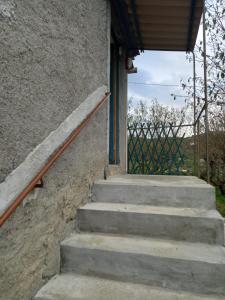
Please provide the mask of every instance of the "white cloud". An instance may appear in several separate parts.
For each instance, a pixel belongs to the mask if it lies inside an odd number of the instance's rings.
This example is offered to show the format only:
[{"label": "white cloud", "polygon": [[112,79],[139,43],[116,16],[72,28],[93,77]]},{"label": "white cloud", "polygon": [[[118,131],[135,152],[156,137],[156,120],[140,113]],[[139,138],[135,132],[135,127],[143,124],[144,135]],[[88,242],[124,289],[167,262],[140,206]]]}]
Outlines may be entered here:
[{"label": "white cloud", "polygon": [[[179,96],[175,102],[171,96],[171,94],[185,95],[185,91],[181,87],[181,80],[187,81],[189,77],[193,77],[193,65],[186,58],[186,52],[173,52],[151,51],[146,51],[139,56],[137,56],[134,62],[135,65],[138,69],[138,73],[136,74],[129,75],[129,82],[128,95],[136,100],[141,99],[145,99],[148,103],[148,99],[157,98],[160,103],[176,107],[180,107],[185,105],[184,98]],[[146,85],[135,84],[131,82],[145,83],[149,84],[154,83],[160,84],[179,85],[172,87],[168,86]]]}]

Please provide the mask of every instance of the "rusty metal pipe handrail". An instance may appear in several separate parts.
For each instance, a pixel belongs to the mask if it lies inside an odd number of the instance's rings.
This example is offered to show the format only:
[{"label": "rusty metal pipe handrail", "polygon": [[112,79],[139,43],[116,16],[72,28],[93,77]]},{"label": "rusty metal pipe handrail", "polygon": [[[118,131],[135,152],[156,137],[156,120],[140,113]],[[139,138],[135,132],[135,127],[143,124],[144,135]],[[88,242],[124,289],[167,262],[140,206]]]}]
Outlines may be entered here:
[{"label": "rusty metal pipe handrail", "polygon": [[14,201],[6,210],[0,217],[0,228],[5,222],[12,214],[21,203],[28,194],[34,189],[36,185],[43,177],[54,163],[63,153],[79,134],[81,131],[89,122],[92,118],[106,101],[109,97],[111,93],[106,93],[102,100],[96,106],[87,116],[81,123],[68,137],[64,142],[52,155],[49,160],[42,168],[32,179],[30,182],[16,198]]}]

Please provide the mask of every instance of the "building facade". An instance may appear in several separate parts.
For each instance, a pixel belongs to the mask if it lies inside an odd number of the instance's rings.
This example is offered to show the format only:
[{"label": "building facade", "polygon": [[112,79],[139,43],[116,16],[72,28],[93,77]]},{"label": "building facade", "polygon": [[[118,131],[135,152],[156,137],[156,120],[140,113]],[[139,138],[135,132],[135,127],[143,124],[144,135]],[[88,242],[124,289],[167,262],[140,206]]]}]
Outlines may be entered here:
[{"label": "building facade", "polygon": [[[189,43],[184,45],[175,38],[168,43],[168,39],[155,37],[156,32],[146,32],[136,24],[138,14],[145,24],[149,24],[148,17],[145,23],[144,11],[140,9],[136,15],[127,1],[89,0],[53,0],[49,1],[9,0],[0,0],[0,35],[1,39],[0,54],[0,212],[3,216],[18,194],[34,176],[63,142],[71,130],[75,129],[76,122],[82,114],[87,115],[108,91],[112,95],[82,130],[77,138],[56,162],[52,166],[43,178],[44,186],[33,189],[0,227],[0,300],[29,300],[45,282],[60,270],[60,258],[59,243],[74,230],[76,215],[76,209],[89,200],[93,182],[107,175],[109,163],[117,165],[122,173],[126,173],[126,147],[127,74],[131,71],[128,62],[130,58],[134,58],[141,50],[150,49],[149,42],[152,38],[152,49],[169,50],[186,50],[193,48],[199,23],[199,15],[195,16],[194,31],[189,34]],[[185,30],[179,36],[187,38],[188,29],[185,23]],[[159,35],[163,32],[163,25],[155,22],[157,28],[162,28]],[[185,12],[190,16],[190,9],[188,5]],[[147,1],[140,1],[140,5],[146,5]]]}]

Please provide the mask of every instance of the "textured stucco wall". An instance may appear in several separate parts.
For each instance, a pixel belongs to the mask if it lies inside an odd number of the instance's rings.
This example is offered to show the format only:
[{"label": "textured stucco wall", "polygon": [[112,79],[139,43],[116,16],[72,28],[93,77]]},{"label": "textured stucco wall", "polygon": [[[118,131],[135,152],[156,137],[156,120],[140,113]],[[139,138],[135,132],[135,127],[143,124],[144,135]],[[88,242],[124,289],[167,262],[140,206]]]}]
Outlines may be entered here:
[{"label": "textured stucco wall", "polygon": [[[26,158],[33,148],[42,142],[86,97],[100,86],[108,83],[109,27],[109,3],[105,0],[41,0],[37,1],[23,0],[12,1],[0,0],[0,164],[0,182]],[[59,246],[60,242],[73,231],[74,227],[77,207],[88,200],[91,184],[98,178],[103,178],[104,169],[108,162],[107,153],[107,133],[108,109],[106,104],[97,114],[95,118],[83,129],[78,138],[53,166],[44,178],[44,189],[35,189],[20,206],[0,230],[0,300],[29,300],[42,285],[53,275],[58,272],[60,267]]]},{"label": "textured stucco wall", "polygon": [[0,183],[14,169],[18,166],[31,151],[36,146],[72,112],[83,100],[89,94],[99,86],[107,83],[108,61],[108,11],[109,5],[108,0],[41,0],[37,1],[23,0],[0,0],[0,141]]},{"label": "textured stucco wall", "polygon": [[52,276],[59,271],[60,265],[59,246],[60,242],[74,230],[75,222],[76,210],[78,206],[88,201],[90,192],[90,187],[96,178],[103,178],[104,172],[104,168],[107,163],[107,135],[106,126],[102,126],[107,123],[107,105],[104,105],[91,122],[80,134],[78,138],[48,172],[44,179],[44,189],[35,189],[17,209],[10,219],[0,229],[0,300],[30,300],[32,295]]}]

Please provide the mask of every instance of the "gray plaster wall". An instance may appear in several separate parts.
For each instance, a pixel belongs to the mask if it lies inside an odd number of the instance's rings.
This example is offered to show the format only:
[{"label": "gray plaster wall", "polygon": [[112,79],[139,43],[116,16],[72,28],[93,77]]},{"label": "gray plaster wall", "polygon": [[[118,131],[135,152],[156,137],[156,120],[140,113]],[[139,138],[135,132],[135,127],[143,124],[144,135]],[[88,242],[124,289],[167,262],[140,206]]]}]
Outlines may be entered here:
[{"label": "gray plaster wall", "polygon": [[[0,183],[13,170],[24,161],[28,154],[48,136],[50,132],[58,127],[65,119],[73,111],[95,90],[104,84],[108,84],[108,69],[110,37],[109,32],[109,3],[105,0],[48,0],[32,1],[28,0],[6,1],[0,0],[0,161]],[[60,266],[59,243],[74,230],[77,207],[88,201],[92,182],[99,178],[103,178],[104,169],[108,162],[107,151],[107,136],[108,108],[105,104],[90,123],[83,129],[78,138],[53,166],[44,178],[44,188],[34,190],[0,229],[0,300],[29,300],[46,281],[55,274],[59,272]]]},{"label": "gray plaster wall", "polygon": [[41,0],[37,1],[23,0],[0,0],[0,110],[0,182],[24,160],[26,156],[80,104],[90,93],[103,84],[108,84],[109,38],[109,4],[108,0]]},{"label": "gray plaster wall", "polygon": [[60,268],[60,241],[64,240],[74,229],[77,208],[89,200],[91,186],[94,180],[98,178],[103,178],[104,168],[107,163],[107,135],[106,128],[101,125],[107,122],[107,105],[104,105],[91,122],[81,133],[78,138],[48,172],[44,179],[44,188],[34,190],[0,229],[0,300],[29,300],[39,289],[44,284],[55,274],[59,272]]}]

